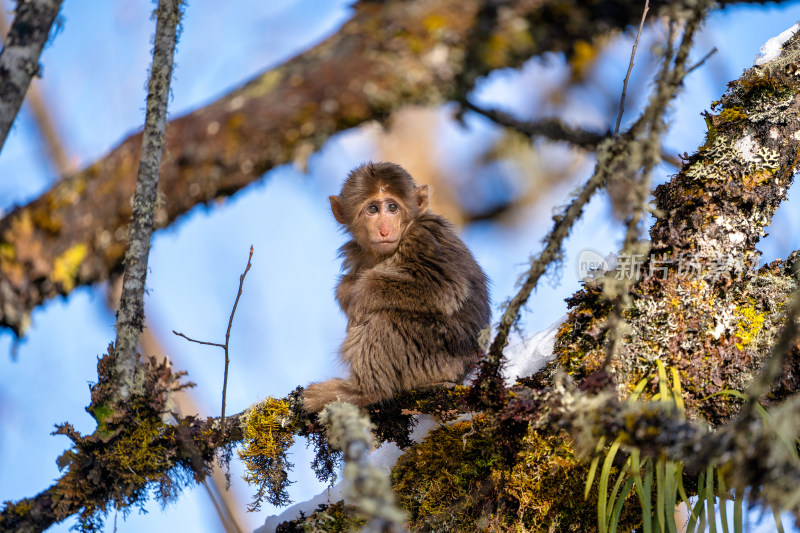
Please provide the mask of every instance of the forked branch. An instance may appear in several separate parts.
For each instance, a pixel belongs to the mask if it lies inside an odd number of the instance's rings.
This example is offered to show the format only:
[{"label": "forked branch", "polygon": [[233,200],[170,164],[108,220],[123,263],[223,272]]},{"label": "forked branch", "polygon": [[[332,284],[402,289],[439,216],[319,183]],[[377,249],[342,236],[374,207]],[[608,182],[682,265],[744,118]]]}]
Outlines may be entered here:
[{"label": "forked branch", "polygon": [[229,343],[232,324],[239,300],[243,292],[243,283],[246,276],[251,267],[251,261],[253,253],[253,246],[251,245],[247,264],[245,270],[240,276],[238,292],[231,312],[229,318],[224,344],[197,340],[189,337],[182,333],[173,330],[174,334],[194,343],[219,347],[224,350],[225,359],[221,414],[220,420],[223,427],[225,423],[226,395],[229,364]]}]

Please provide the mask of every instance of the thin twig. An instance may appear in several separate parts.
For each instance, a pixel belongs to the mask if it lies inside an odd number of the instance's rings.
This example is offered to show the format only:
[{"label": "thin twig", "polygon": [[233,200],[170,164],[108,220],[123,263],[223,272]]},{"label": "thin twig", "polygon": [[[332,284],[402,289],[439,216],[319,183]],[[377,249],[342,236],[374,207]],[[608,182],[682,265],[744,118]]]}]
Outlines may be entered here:
[{"label": "thin twig", "polygon": [[[222,469],[215,468],[211,474],[202,483],[209,495],[224,533],[243,533],[243,529],[239,524],[244,521],[239,511],[240,507],[235,492],[228,489],[230,473]],[[171,398],[170,415],[168,424],[172,425],[179,424],[181,419],[185,418],[185,413],[195,413],[199,411],[192,398],[192,394],[176,395]],[[151,354],[157,354],[160,361],[165,359],[165,351],[160,341],[153,333],[153,328],[146,326],[140,338],[140,346],[142,353]],[[185,453],[184,457],[188,457],[196,473],[205,471],[201,459],[202,455],[196,442],[190,438],[178,438]],[[121,287],[121,279],[118,283],[114,283],[115,288],[109,291],[109,300],[117,301]],[[171,357],[172,363],[175,364],[175,358]],[[111,296],[112,291],[116,296]]]},{"label": "thin twig", "polygon": [[707,60],[715,54],[719,50],[714,46],[707,54],[694,65],[687,70],[687,75],[703,65]]},{"label": "thin twig", "polygon": [[214,346],[222,348],[226,348],[225,344],[216,343],[197,340],[189,337],[182,333],[172,330],[173,334],[182,337],[187,340],[198,344]]},{"label": "thin twig", "polygon": [[614,131],[615,138],[618,134],[624,110],[624,106],[627,90],[628,83],[631,75],[634,64],[634,60],[639,41],[647,14],[649,10],[649,0],[646,0],[642,16],[636,37],[632,49],[629,65],[626,76],[624,80],[620,103],[619,107],[619,111]]},{"label": "thin twig", "polygon": [[229,343],[232,324],[238,304],[240,298],[243,292],[243,283],[246,276],[251,267],[251,261],[253,253],[253,247],[251,244],[247,264],[245,270],[240,276],[239,286],[236,298],[231,312],[229,318],[224,344],[205,341],[196,340],[174,330],[173,329],[172,333],[194,343],[218,347],[224,349],[225,359],[221,414],[221,423],[224,428],[225,421],[226,399],[227,383],[229,368]]},{"label": "thin twig", "polygon": [[141,393],[145,381],[141,374],[137,349],[139,338],[144,322],[144,294],[160,168],[164,147],[164,136],[175,49],[183,4],[181,0],[159,0],[152,63],[149,82],[140,160],[130,222],[130,230],[123,277],[122,291],[118,307],[113,362],[115,374],[119,377],[113,399],[124,402],[132,395]]},{"label": "thin twig", "polygon": [[225,417],[226,397],[227,384],[229,365],[229,342],[231,329],[234,316],[240,298],[242,294],[243,283],[246,275],[251,267],[251,261],[253,253],[253,246],[251,244],[247,265],[242,275],[241,273],[238,291],[229,319],[225,340],[225,363],[223,387],[222,398],[222,403],[221,422],[224,428]]},{"label": "thin twig", "polygon": [[515,130],[529,137],[540,136],[556,141],[564,141],[585,149],[595,149],[600,142],[609,135],[571,127],[556,119],[545,119],[538,121],[521,121],[502,111],[494,109],[485,109],[465,100],[463,106],[488,118],[499,125]]}]

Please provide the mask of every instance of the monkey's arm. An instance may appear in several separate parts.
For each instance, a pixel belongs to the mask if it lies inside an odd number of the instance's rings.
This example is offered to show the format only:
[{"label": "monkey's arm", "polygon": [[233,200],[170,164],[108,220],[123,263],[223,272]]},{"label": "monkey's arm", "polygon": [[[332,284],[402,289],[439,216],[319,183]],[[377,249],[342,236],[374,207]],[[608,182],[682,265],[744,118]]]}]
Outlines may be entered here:
[{"label": "monkey's arm", "polygon": [[429,313],[417,313],[394,310],[385,310],[370,314],[360,322],[351,324],[346,337],[340,348],[340,356],[350,367],[350,381],[361,391],[368,395],[378,394],[386,398],[400,391],[445,381],[456,382],[463,378],[468,364],[476,352],[473,342],[464,338],[458,319],[433,316]]},{"label": "monkey's arm", "polygon": [[346,315],[350,316],[350,305],[353,297],[353,293],[357,279],[357,276],[353,274],[344,274],[340,279],[336,289],[336,298],[341,308]]},{"label": "monkey's arm", "polygon": [[438,269],[416,268],[412,267],[398,270],[375,268],[365,272],[352,287],[350,293],[350,305],[352,313],[357,316],[382,310],[393,310],[420,313],[439,313],[449,317],[458,311],[469,295],[469,284],[466,278],[461,279],[457,276],[450,276]]}]

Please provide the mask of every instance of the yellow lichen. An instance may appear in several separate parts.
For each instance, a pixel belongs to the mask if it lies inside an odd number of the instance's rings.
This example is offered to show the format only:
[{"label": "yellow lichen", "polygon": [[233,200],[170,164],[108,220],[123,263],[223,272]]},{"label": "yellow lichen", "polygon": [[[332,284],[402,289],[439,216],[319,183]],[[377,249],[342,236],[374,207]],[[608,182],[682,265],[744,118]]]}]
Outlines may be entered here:
[{"label": "yellow lichen", "polygon": [[264,73],[251,83],[246,86],[240,94],[241,97],[246,98],[254,98],[265,95],[271,92],[284,80],[285,72],[283,68],[277,68]]},{"label": "yellow lichen", "polygon": [[753,305],[739,309],[741,315],[735,335],[740,340],[734,344],[738,349],[743,350],[745,346],[751,343],[762,329],[765,319],[764,314],[758,312]]},{"label": "yellow lichen", "polygon": [[87,255],[88,249],[85,244],[81,243],[72,246],[54,260],[52,272],[50,278],[55,283],[60,283],[64,290],[68,292],[74,288],[80,266]]},{"label": "yellow lichen", "polygon": [[288,401],[269,397],[263,402],[250,407],[244,418],[244,448],[237,453],[246,466],[247,472],[244,478],[248,483],[258,487],[253,503],[248,506],[250,510],[258,510],[262,501],[266,500],[273,505],[284,505],[290,503],[286,489],[288,485],[288,471],[293,465],[288,461],[287,450],[294,442],[294,435],[300,424],[298,417],[292,411]]},{"label": "yellow lichen", "polygon": [[52,234],[55,234],[62,230],[63,224],[57,215],[59,206],[51,196],[46,196],[46,205],[41,207],[32,209],[31,216],[32,220],[36,227]]},{"label": "yellow lichen", "polygon": [[9,243],[3,242],[0,245],[0,260],[14,261],[16,258],[16,253],[13,245]]},{"label": "yellow lichen", "polygon": [[9,512],[12,516],[15,515],[23,517],[27,516],[31,511],[33,507],[32,501],[28,499],[25,499],[12,505],[9,501],[5,503],[6,507],[6,512]]},{"label": "yellow lichen", "polygon": [[720,114],[720,118],[726,122],[734,123],[743,121],[748,119],[747,114],[742,111],[742,107],[738,106],[733,107],[724,109]]},{"label": "yellow lichen", "polygon": [[774,171],[766,170],[762,170],[764,171],[757,172],[743,176],[742,180],[745,187],[750,190],[758,186],[762,185],[770,180],[774,174]]},{"label": "yellow lichen", "polygon": [[503,33],[494,33],[488,38],[482,50],[482,60],[489,66],[493,68],[499,68],[508,64],[509,59],[516,54],[523,53],[533,47],[533,39],[529,30],[520,26],[519,28],[513,27],[508,29],[511,31]]},{"label": "yellow lichen", "polygon": [[441,14],[438,13],[434,13],[429,15],[423,19],[423,24],[425,28],[429,33],[433,33],[446,27],[447,23],[447,19]]},{"label": "yellow lichen", "polygon": [[599,48],[584,40],[579,40],[574,44],[573,54],[570,59],[569,65],[571,72],[571,78],[575,81],[584,79],[589,71],[595,63],[599,54]]}]

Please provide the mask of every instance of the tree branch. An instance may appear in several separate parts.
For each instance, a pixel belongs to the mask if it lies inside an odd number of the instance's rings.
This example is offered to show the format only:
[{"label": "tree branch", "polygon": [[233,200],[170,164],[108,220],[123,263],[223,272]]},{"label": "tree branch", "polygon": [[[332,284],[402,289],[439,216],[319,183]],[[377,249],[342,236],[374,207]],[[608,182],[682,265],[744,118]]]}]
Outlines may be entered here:
[{"label": "tree branch", "polygon": [[[621,385],[631,386],[653,371],[657,358],[681,372],[688,412],[720,424],[739,411],[740,404],[729,396],[716,394],[724,390],[746,390],[768,357],[786,318],[773,310],[787,304],[797,282],[785,264],[775,263],[754,271],[758,256],[756,246],[780,203],[785,199],[797,167],[798,139],[791,135],[800,128],[800,85],[788,67],[800,60],[800,35],[796,34],[783,45],[780,55],[766,64],[749,68],[738,80],[734,80],[707,117],[708,131],[705,144],[687,159],[679,173],[654,191],[657,218],[650,231],[652,245],[649,256],[638,261],[627,275],[636,276],[631,308],[623,313],[629,327],[608,370]],[[610,310],[599,303],[600,290],[597,283],[589,283],[570,299],[570,327],[563,330],[556,339],[556,358],[549,368],[561,365],[576,379],[583,379],[600,369],[607,358],[597,341],[604,341],[603,324]],[[777,400],[798,390],[791,372],[784,370],[784,378],[770,399]],[[620,271],[609,273],[606,277],[626,275]]]},{"label": "tree branch", "polygon": [[[162,165],[159,186],[166,202],[155,211],[155,228],[165,227],[197,205],[234,193],[259,178],[264,172],[316,150],[334,134],[373,120],[382,120],[389,113],[407,104],[437,104],[467,95],[477,78],[497,68],[516,67],[533,55],[548,51],[573,52],[575,40],[585,40],[640,21],[641,7],[619,0],[575,4],[566,12],[553,0],[542,2],[515,1],[503,5],[504,17],[480,18],[486,0],[407,1],[389,0],[356,4],[354,17],[327,41],[240,87],[208,106],[170,122],[166,133],[171,152]],[[132,135],[101,160],[54,187],[32,203],[15,209],[0,221],[0,326],[22,334],[28,325],[30,311],[51,297],[67,294],[76,287],[101,281],[121,269],[131,212],[129,202],[136,181],[135,164],[141,145],[141,135]],[[426,20],[442,21],[443,27],[431,28],[422,23]],[[536,30],[536,39],[528,39],[525,26]],[[384,27],[398,28],[387,41]],[[667,2],[651,2],[653,10]]]},{"label": "tree branch", "polygon": [[478,389],[477,404],[496,404],[501,400],[499,372],[503,362],[503,353],[513,326],[519,318],[521,311],[541,277],[546,271],[549,265],[560,258],[564,241],[576,220],[580,218],[584,208],[594,194],[605,182],[607,175],[600,166],[583,187],[580,192],[560,214],[554,216],[554,227],[546,237],[544,249],[531,262],[529,269],[523,276],[523,281],[517,294],[509,301],[501,318],[494,338],[485,359],[481,361],[481,369],[476,385]]},{"label": "tree branch", "polygon": [[[56,126],[53,112],[38,86],[36,82],[32,80],[29,86],[25,97],[29,106],[31,113],[35,119],[36,125],[43,144],[46,148],[47,155],[54,170],[60,178],[74,171],[68,157],[65,146]],[[5,11],[0,10],[0,34],[6,35],[9,28]]]},{"label": "tree branch", "polygon": [[62,0],[28,0],[17,2],[16,14],[0,55],[0,152],[4,144],[12,125],[19,111],[32,78],[39,73],[39,59],[45,44],[49,37],[51,28],[61,8]]},{"label": "tree branch", "polygon": [[482,108],[467,100],[462,103],[464,107],[480,114],[500,125],[514,130],[530,137],[542,136],[554,141],[564,141],[585,149],[595,149],[600,142],[610,135],[597,133],[577,128],[573,128],[556,119],[544,119],[536,121],[521,121],[509,114],[499,110]]},{"label": "tree branch", "polygon": [[399,530],[407,520],[406,513],[397,507],[390,483],[386,476],[369,463],[368,456],[373,446],[369,417],[352,404],[337,401],[328,405],[320,414],[320,421],[326,428],[326,433],[332,446],[344,453],[345,466],[343,474],[348,486],[348,501],[369,516],[362,531],[366,533],[376,533]]},{"label": "tree branch", "polygon": [[[190,465],[194,469],[197,462],[204,468],[203,463],[212,463],[217,449],[243,439],[242,422],[246,411],[228,417],[228,423],[223,431],[218,419],[197,420],[193,417],[186,417],[176,425],[164,426],[164,432],[158,436],[158,440],[148,444],[158,447],[165,460],[159,465],[163,473],[169,473],[173,468]],[[77,498],[66,497],[75,491],[73,479],[69,474],[65,474],[51,486],[35,496],[14,503],[6,502],[0,513],[0,533],[28,533],[44,531],[52,525],[84,510],[88,502]],[[112,480],[86,499],[95,504],[111,501],[114,497],[110,489],[114,484]],[[82,475],[108,475],[109,471],[103,471],[101,465],[95,465],[91,470],[82,471]],[[104,447],[95,445],[94,453],[100,454]],[[81,458],[75,457],[72,462],[79,463]],[[116,443],[112,441],[107,445],[112,448]],[[204,469],[200,468],[197,475],[201,475]],[[87,463],[92,464],[91,458]]]},{"label": "tree branch", "polygon": [[158,181],[164,144],[164,136],[175,46],[182,13],[182,0],[159,0],[158,7],[153,58],[148,89],[146,113],[140,160],[131,218],[128,250],[126,254],[121,296],[118,306],[116,328],[117,334],[114,353],[115,376],[118,381],[118,394],[113,398],[117,401],[126,401],[133,395],[141,395],[141,389],[144,379],[137,370],[139,358],[137,348],[144,321],[144,295],[148,261],[158,190]]}]

